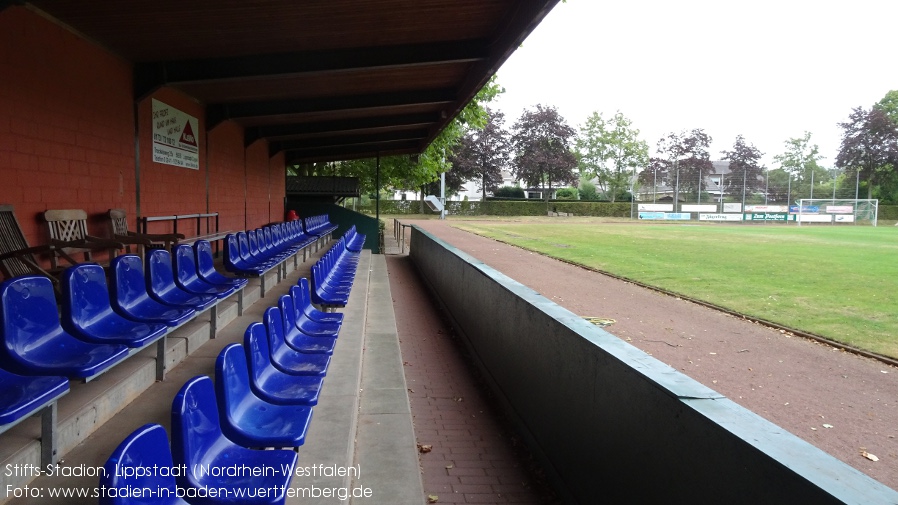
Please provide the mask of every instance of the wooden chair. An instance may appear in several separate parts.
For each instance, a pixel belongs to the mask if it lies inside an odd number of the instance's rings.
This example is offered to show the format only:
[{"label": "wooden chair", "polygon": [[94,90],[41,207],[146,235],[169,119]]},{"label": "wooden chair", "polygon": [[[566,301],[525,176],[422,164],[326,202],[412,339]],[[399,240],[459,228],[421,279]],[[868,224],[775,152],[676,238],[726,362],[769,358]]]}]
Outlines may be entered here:
[{"label": "wooden chair", "polygon": [[[130,245],[140,246],[141,257],[147,248],[164,248],[171,251],[173,245],[186,237],[182,234],[178,233],[166,234],[143,234],[129,231],[126,211],[122,209],[111,209],[107,212],[110,219],[112,231],[112,240],[126,244],[126,251],[131,254]],[[117,251],[113,250],[110,255],[114,256]]]},{"label": "wooden chair", "polygon": [[23,275],[43,275],[49,278],[54,284],[58,284],[58,274],[61,270],[60,268],[48,269],[44,268],[35,256],[42,254],[51,254],[61,257],[73,265],[77,263],[66,252],[51,244],[31,247],[27,242],[14,212],[12,205],[0,205],[0,272],[8,279]]},{"label": "wooden chair", "polygon": [[56,247],[51,258],[51,265],[54,269],[59,268],[58,259],[64,253],[69,255],[82,253],[85,262],[93,262],[93,252],[97,250],[118,249],[124,249],[124,244],[89,235],[87,231],[87,215],[85,211],[80,209],[69,209],[67,210],[48,210],[44,212],[44,217],[48,224],[51,242]]}]

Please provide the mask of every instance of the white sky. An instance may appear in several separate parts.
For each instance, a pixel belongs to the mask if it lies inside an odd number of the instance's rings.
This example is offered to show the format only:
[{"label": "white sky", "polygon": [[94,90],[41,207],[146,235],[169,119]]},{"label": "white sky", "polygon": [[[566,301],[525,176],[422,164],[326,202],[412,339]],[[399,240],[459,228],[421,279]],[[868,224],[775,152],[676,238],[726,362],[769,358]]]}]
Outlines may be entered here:
[{"label": "white sky", "polygon": [[640,130],[652,153],[659,139],[668,133],[702,127],[712,138],[711,159],[721,159],[720,150],[730,149],[738,133],[763,152],[767,168],[775,168],[773,156],[784,152],[784,142],[810,131],[824,158],[821,166],[833,166],[842,135],[838,123],[846,120],[854,106],[870,107],[892,89],[898,89],[898,0],[807,1],[790,0],[741,2],[688,0],[569,0],[558,4],[498,72],[498,83],[507,89],[492,106],[503,111],[509,131],[524,110],[539,104],[555,106],[571,126],[579,127],[594,110],[607,118],[619,110]]}]

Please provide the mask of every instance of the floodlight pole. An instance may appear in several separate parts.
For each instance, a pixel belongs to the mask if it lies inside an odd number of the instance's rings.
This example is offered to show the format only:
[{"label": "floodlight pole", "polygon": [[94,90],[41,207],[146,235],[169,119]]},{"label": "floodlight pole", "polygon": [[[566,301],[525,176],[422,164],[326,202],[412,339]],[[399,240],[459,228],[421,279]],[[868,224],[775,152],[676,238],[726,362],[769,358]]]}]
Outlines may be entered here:
[{"label": "floodlight pole", "polygon": [[375,176],[376,198],[376,219],[378,223],[380,219],[380,155],[379,150],[376,154],[376,172]]},{"label": "floodlight pole", "polygon": [[440,200],[442,204],[442,208],[440,212],[440,219],[444,221],[446,214],[446,208],[445,185],[445,172],[441,172],[440,175],[441,188],[440,193],[441,193]]}]

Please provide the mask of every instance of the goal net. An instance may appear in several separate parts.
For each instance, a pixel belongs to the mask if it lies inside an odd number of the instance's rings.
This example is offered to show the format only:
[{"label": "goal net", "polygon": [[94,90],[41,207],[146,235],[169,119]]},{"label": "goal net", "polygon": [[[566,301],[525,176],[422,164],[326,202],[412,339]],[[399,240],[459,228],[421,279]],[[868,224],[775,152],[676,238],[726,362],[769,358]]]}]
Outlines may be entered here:
[{"label": "goal net", "polygon": [[792,206],[789,213],[795,215],[795,219],[799,226],[810,223],[835,224],[864,224],[876,226],[878,215],[878,199],[840,199],[826,198],[824,199],[800,199],[798,206]]}]

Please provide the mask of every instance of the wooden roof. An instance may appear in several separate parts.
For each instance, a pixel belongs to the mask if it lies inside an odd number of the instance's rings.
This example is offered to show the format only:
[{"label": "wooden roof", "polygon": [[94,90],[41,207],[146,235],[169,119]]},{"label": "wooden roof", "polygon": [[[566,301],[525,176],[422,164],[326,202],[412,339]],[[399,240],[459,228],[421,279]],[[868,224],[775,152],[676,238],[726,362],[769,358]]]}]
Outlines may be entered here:
[{"label": "wooden roof", "polygon": [[269,139],[272,155],[284,150],[288,162],[305,162],[420,153],[473,96],[559,0],[143,0],[29,0],[26,4],[134,63],[135,98],[140,99],[163,85],[179,89],[206,104],[208,129],[228,119],[245,126],[247,145],[261,138]]}]

